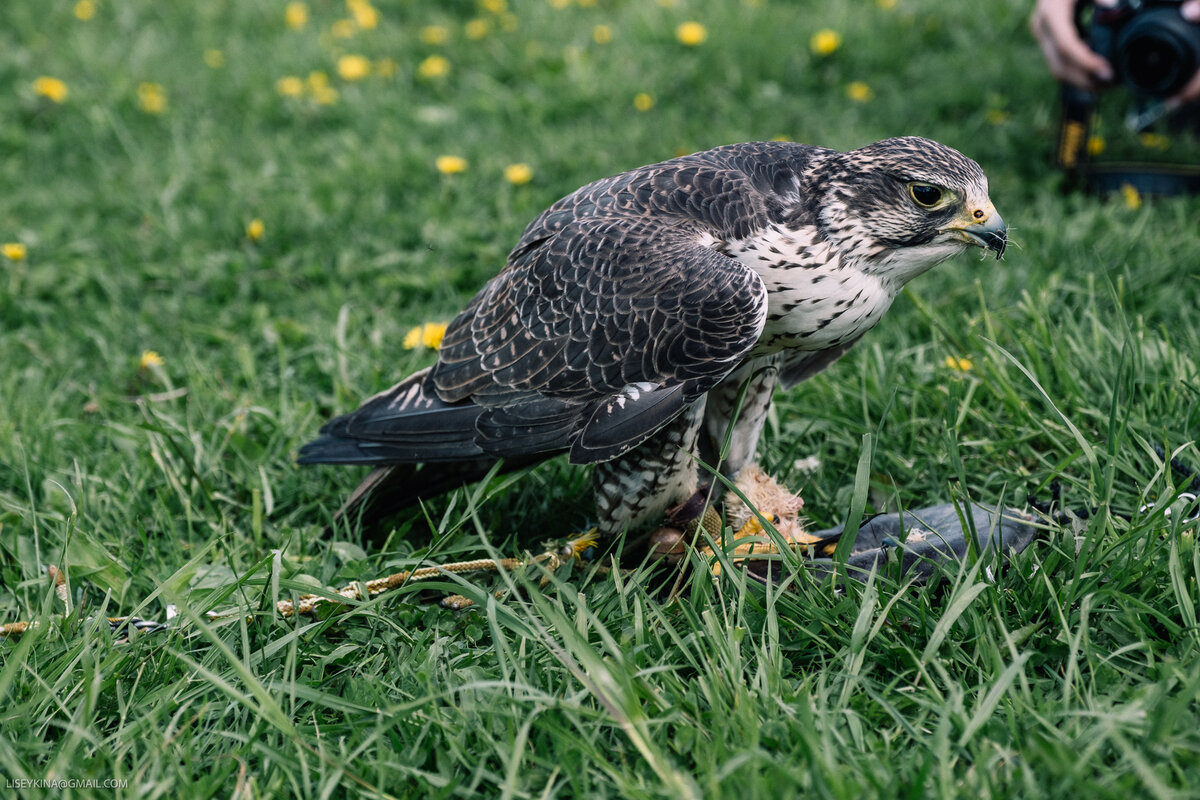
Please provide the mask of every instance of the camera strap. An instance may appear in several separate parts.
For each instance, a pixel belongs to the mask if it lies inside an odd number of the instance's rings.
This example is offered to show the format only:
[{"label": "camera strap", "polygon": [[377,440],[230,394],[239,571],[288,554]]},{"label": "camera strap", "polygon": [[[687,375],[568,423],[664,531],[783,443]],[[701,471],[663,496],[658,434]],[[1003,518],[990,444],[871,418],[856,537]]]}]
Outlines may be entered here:
[{"label": "camera strap", "polygon": [[1082,175],[1085,191],[1096,194],[1105,194],[1121,191],[1128,187],[1135,189],[1139,195],[1167,196],[1200,193],[1200,169],[1188,165],[1125,163],[1112,163],[1086,169]]},{"label": "camera strap", "polygon": [[1129,162],[1116,162],[1092,165],[1088,148],[1092,121],[1099,98],[1095,93],[1064,84],[1061,95],[1061,109],[1055,158],[1057,166],[1066,174],[1069,188],[1080,189],[1089,193],[1101,195],[1133,188],[1140,195],[1166,196],[1188,194],[1200,194],[1200,167],[1194,165]]}]

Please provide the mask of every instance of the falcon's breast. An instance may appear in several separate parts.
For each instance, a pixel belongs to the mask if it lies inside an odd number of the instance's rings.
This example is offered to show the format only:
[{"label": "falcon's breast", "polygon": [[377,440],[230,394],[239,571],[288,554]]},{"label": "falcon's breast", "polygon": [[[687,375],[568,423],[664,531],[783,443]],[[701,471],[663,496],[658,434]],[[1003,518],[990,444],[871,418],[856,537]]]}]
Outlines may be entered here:
[{"label": "falcon's breast", "polygon": [[723,249],[726,254],[750,268],[762,279],[767,293],[767,310],[763,332],[754,350],[757,356],[787,349],[818,350],[837,347],[855,340],[876,323],[892,303],[895,295],[884,282],[871,274],[845,262],[831,242],[823,238],[815,227],[807,226],[794,228],[772,225],[748,238],[727,244]]}]

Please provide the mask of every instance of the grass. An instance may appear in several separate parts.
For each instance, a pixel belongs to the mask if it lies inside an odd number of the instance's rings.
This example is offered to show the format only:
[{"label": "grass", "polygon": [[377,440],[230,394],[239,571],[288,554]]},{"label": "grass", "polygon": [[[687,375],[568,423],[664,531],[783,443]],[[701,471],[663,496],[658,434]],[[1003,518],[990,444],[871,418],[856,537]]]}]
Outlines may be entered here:
[{"label": "grass", "polygon": [[[1200,783],[1200,558],[1192,529],[1164,509],[1187,485],[1154,448],[1199,465],[1200,207],[1194,198],[1132,203],[1063,195],[1048,163],[1055,124],[1054,89],[1026,32],[1027,3],[899,3],[511,2],[498,14],[472,3],[377,2],[378,26],[333,36],[343,3],[310,1],[306,26],[288,29],[282,2],[100,3],[84,22],[73,3],[6,3],[0,11],[0,239],[27,247],[0,272],[0,616],[44,622],[20,640],[0,641],[0,773],[23,793],[79,796],[714,797],[1188,797]],[[447,319],[500,264],[525,223],[551,201],[590,179],[699,148],[778,136],[845,148],[908,132],[935,137],[982,163],[1016,244],[1001,264],[959,258],[915,282],[876,330],[837,366],[781,398],[761,451],[764,464],[802,492],[815,525],[841,522],[865,487],[868,511],[965,500],[1019,506],[1060,486],[1065,504],[1094,512],[1071,526],[1048,525],[1043,538],[1002,570],[985,558],[915,587],[886,572],[842,592],[798,578],[798,591],[762,590],[736,572],[690,579],[690,593],[664,604],[651,577],[577,570],[496,600],[488,583],[439,582],[482,601],[466,613],[440,611],[414,586],[323,620],[207,616],[462,554],[512,554],[583,528],[591,511],[586,473],[558,462],[431,506],[430,521],[402,517],[385,547],[364,544],[357,529],[319,535],[357,473],[294,467],[294,453],[322,422],[432,358],[399,345],[412,326]],[[162,617],[169,602],[181,609],[178,629],[117,645],[96,615]],[[277,80],[323,70],[338,98],[280,95]],[[45,576],[48,564],[68,570],[72,609],[65,619]],[[365,55],[376,73],[353,82],[338,76],[339,57]],[[810,52],[809,38],[822,27],[841,33],[841,48],[824,58]],[[708,41],[686,48],[673,33],[687,19],[705,23]],[[39,75],[62,79],[70,92],[61,104],[32,90]],[[142,84],[161,85],[167,107],[153,114],[139,104]],[[419,65],[432,54],[448,59],[448,75],[422,79]],[[125,781],[125,788],[38,786],[50,780]],[[433,165],[443,153],[467,159],[465,172],[443,176]],[[515,162],[532,166],[531,182],[512,186],[502,171]],[[1106,127],[1114,152],[1139,145]],[[866,103],[846,96],[855,80],[871,89]],[[809,475],[792,466],[812,454],[822,465]],[[870,469],[854,482],[868,433]],[[1171,140],[1166,156],[1187,157],[1186,144]]]}]

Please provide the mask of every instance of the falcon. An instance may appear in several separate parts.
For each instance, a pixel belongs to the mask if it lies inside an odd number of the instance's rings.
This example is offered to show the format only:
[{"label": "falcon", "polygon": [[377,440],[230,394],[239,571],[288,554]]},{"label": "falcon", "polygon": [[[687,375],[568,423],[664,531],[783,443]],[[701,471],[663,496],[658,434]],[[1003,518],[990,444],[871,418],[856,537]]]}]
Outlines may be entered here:
[{"label": "falcon", "polygon": [[877,323],[907,282],[948,258],[976,246],[1002,257],[1008,239],[1005,224],[989,199],[987,179],[977,163],[953,149],[926,138],[899,136],[846,152],[785,141],[735,144],[664,161],[590,183],[556,202],[529,224],[501,270],[449,325],[435,363],[366,401],[358,410],[332,420],[299,452],[299,463],[369,464],[375,468],[338,513],[378,518],[500,470],[517,469],[565,452],[574,464],[592,464],[598,529],[609,536],[653,520],[701,489],[703,462],[732,478],[752,463],[774,390],[793,386],[835,362]]}]

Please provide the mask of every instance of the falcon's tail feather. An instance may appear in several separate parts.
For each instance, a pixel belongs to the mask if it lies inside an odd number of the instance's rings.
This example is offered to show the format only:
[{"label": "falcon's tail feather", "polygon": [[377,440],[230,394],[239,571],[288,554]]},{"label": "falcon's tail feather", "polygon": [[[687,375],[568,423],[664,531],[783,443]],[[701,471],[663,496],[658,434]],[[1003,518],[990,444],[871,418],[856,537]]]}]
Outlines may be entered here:
[{"label": "falcon's tail feather", "polygon": [[[535,464],[566,447],[573,417],[554,401],[542,401],[546,408],[485,409],[468,399],[451,403],[441,400],[427,383],[429,370],[424,370],[367,400],[358,410],[329,421],[318,437],[301,448],[297,461],[301,464],[357,464],[377,467],[359,485],[335,515],[335,521],[360,519],[369,526],[418,502],[484,478],[498,466],[501,474]],[[495,451],[485,451],[480,444],[497,446]],[[505,450],[514,440],[522,445]]]},{"label": "falcon's tail feather", "polygon": [[355,411],[333,419],[321,428],[319,437],[301,448],[297,461],[301,464],[331,463],[344,464],[393,464],[468,460],[483,456],[484,452],[476,442],[476,422],[483,410],[471,401],[447,403],[426,388],[427,369],[410,376],[389,389],[374,396]]}]

